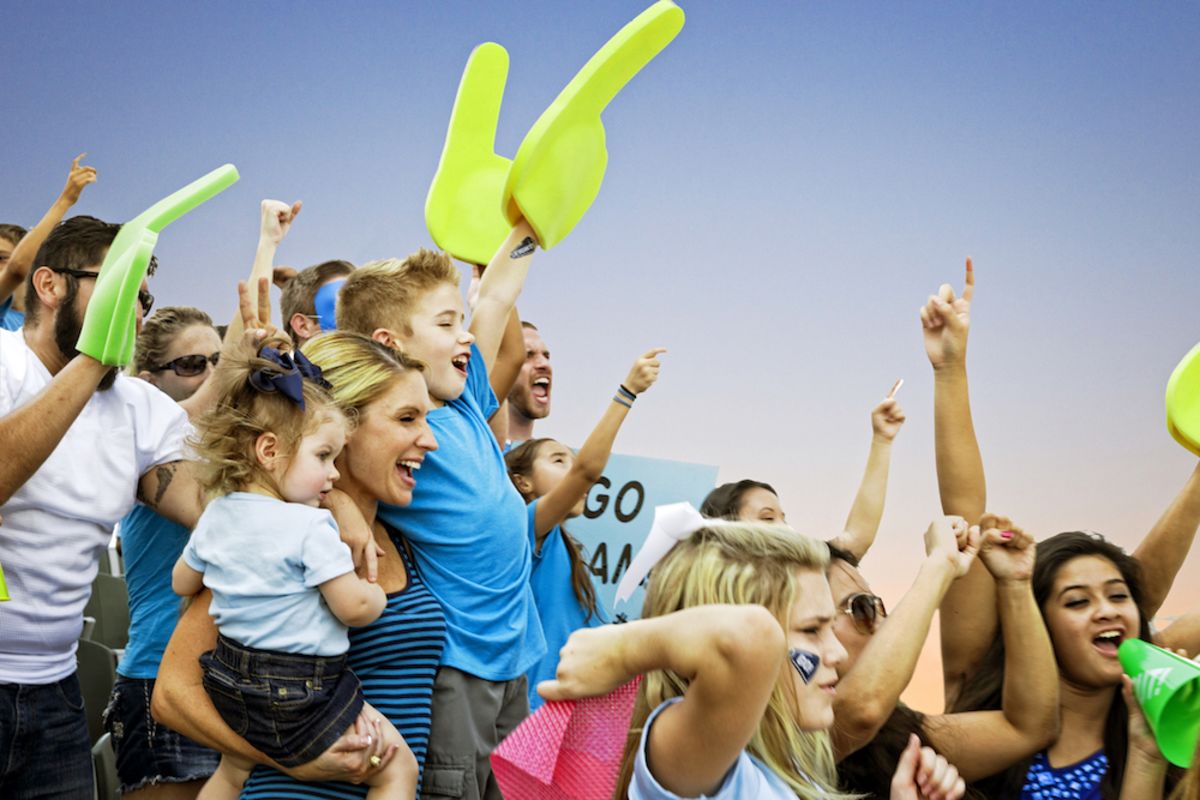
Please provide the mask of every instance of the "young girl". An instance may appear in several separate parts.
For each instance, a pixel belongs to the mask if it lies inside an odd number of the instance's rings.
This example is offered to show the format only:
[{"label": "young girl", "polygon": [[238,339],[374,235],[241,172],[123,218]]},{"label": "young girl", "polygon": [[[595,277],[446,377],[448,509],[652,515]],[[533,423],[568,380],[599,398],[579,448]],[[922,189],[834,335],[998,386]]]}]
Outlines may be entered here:
[{"label": "young girl", "polygon": [[[683,537],[653,570],[640,622],[576,631],[563,649],[556,679],[538,687],[544,698],[558,700],[604,693],[642,673],[616,797],[637,800],[688,798],[838,799],[856,797],[839,791],[827,729],[834,723],[832,707],[837,681],[836,669],[847,653],[832,632],[835,611],[825,573],[829,557],[825,544],[780,525],[705,521],[706,525]],[[956,771],[936,754],[911,740],[892,783],[891,800],[956,799],[964,792]]]},{"label": "young girl", "polygon": [[658,356],[666,351],[660,348],[649,351],[637,360],[600,420],[577,454],[557,441],[545,438],[528,440],[507,453],[505,459],[510,477],[529,507],[529,531],[533,547],[532,586],[547,645],[546,655],[528,671],[529,700],[532,711],[543,703],[536,691],[537,682],[554,677],[559,650],[574,630],[607,622],[607,614],[598,603],[589,571],[582,558],[580,544],[560,527],[564,520],[581,515],[589,489],[599,479],[608,460],[616,436],[636,397],[655,383],[660,367]]},{"label": "young girl", "polygon": [[[415,798],[417,771],[415,759],[395,728],[364,702],[359,679],[346,666],[347,626],[364,626],[377,619],[387,600],[382,588],[356,576],[349,548],[342,541],[331,514],[317,507],[339,476],[333,462],[344,446],[349,422],[333,403],[319,370],[302,355],[286,352],[286,340],[272,339],[228,373],[217,408],[201,420],[198,447],[206,473],[201,481],[212,498],[172,573],[175,592],[189,597],[205,586],[212,590],[211,614],[220,631],[216,649],[201,656],[204,685],[217,710],[233,730],[283,767],[298,766],[323,754],[350,726],[380,720],[375,732],[397,748],[399,756],[369,780],[371,798]],[[251,765],[226,756],[204,792],[207,797],[236,797]]]}]

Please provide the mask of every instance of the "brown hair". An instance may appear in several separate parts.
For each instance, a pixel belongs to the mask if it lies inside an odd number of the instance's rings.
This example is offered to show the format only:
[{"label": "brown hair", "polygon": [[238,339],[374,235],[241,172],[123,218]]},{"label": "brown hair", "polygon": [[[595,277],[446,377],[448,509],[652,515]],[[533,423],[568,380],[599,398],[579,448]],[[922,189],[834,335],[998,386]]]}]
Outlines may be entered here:
[{"label": "brown hair", "polygon": [[199,483],[209,498],[247,489],[251,483],[258,482],[275,489],[275,482],[258,461],[254,448],[260,435],[269,432],[279,437],[282,453],[293,454],[303,437],[331,417],[343,419],[349,428],[349,418],[340,410],[327,390],[312,380],[303,380],[304,410],[279,392],[262,392],[251,384],[251,375],[260,370],[273,374],[283,374],[283,368],[260,355],[263,348],[290,349],[288,341],[279,336],[263,341],[252,354],[242,353],[224,358],[221,369],[209,379],[218,382],[218,399],[214,407],[197,422],[197,433],[192,443],[199,456]]},{"label": "brown hair", "polygon": [[337,311],[339,328],[371,336],[377,329],[384,328],[407,331],[412,308],[419,297],[439,285],[448,284],[458,287],[461,283],[461,274],[448,255],[422,248],[402,260],[390,259],[373,261],[354,271],[340,290]]},{"label": "brown hair", "polygon": [[[585,565],[582,544],[561,527],[571,569],[573,591],[580,605],[586,612],[585,621],[589,621],[597,611],[596,593],[589,568]],[[531,477],[534,463],[542,446],[546,443],[554,440],[547,438],[537,438],[525,442],[515,447],[504,456],[510,478],[516,486],[516,476]],[[528,503],[537,498],[522,493],[524,500]]]},{"label": "brown hair", "polygon": [[316,315],[315,297],[319,289],[330,280],[351,275],[354,271],[354,265],[345,260],[330,260],[307,268],[301,271],[284,286],[281,293],[280,304],[283,325],[289,335],[295,340],[295,334],[289,322],[296,313],[311,317]]},{"label": "brown hair", "polygon": [[145,320],[137,337],[133,362],[130,367],[130,373],[135,375],[143,371],[149,371],[165,362],[167,351],[173,342],[174,338],[188,328],[198,324],[213,328],[212,321],[208,314],[194,307],[166,307],[158,309],[150,318]]},{"label": "brown hair", "polygon": [[26,229],[20,226],[13,224],[0,224],[0,238],[10,242],[15,246],[27,233]]}]

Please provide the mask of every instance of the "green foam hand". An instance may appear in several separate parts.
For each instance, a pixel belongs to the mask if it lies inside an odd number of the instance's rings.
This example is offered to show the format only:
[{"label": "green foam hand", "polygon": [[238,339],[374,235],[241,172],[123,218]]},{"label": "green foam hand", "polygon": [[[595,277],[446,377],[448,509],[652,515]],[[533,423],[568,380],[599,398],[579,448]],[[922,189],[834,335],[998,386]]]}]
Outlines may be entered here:
[{"label": "green foam hand", "polygon": [[494,142],[508,70],[508,54],[500,44],[489,42],[475,48],[470,55],[458,88],[440,161],[426,199],[425,214],[427,228],[438,246],[460,260],[485,266],[505,239],[511,227],[503,213],[503,191],[512,161],[495,153]]},{"label": "green foam hand", "polygon": [[1166,392],[1166,413],[1168,430],[1177,442],[1194,454],[1200,455],[1200,345],[1197,345],[1181,360],[1174,370],[1168,382]]},{"label": "green foam hand", "polygon": [[684,12],[670,0],[659,0],[620,30],[582,68],[527,133],[513,161],[504,192],[504,212],[511,225],[524,216],[534,230],[541,246],[548,249],[562,240],[578,222],[597,196],[607,164],[604,126],[599,116],[619,91],[677,35],[684,23]]},{"label": "green foam hand", "polygon": [[233,165],[226,164],[161,200],[132,220],[122,225],[103,262],[85,315],[77,349],[106,365],[123,366],[132,359],[137,330],[135,305],[161,230],[236,182],[240,176]]},{"label": "green foam hand", "polygon": [[0,601],[6,601],[10,600],[2,568],[0,568]]}]

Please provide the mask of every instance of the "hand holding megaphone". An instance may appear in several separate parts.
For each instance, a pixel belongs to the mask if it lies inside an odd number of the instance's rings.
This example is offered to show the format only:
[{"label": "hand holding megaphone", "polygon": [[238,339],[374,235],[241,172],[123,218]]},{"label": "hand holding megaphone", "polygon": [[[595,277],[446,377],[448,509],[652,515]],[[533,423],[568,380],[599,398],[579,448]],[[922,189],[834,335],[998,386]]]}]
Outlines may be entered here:
[{"label": "hand holding megaphone", "polygon": [[1172,764],[1182,767],[1190,766],[1200,735],[1200,665],[1182,656],[1139,639],[1126,639],[1119,647],[1118,656],[1126,675],[1123,679],[1123,688],[1130,711],[1130,745],[1150,758],[1154,747]]}]

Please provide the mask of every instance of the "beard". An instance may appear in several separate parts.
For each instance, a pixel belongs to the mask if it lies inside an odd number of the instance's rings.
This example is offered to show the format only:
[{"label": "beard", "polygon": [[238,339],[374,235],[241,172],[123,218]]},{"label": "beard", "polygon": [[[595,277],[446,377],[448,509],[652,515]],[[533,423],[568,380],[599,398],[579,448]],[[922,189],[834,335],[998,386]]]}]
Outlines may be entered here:
[{"label": "beard", "polygon": [[[77,286],[72,280],[54,322],[54,340],[65,361],[69,361],[80,354],[76,347],[82,331],[82,316],[76,306]],[[119,370],[115,367],[104,376],[98,385],[98,391],[105,391],[111,388],[115,382]]]}]

